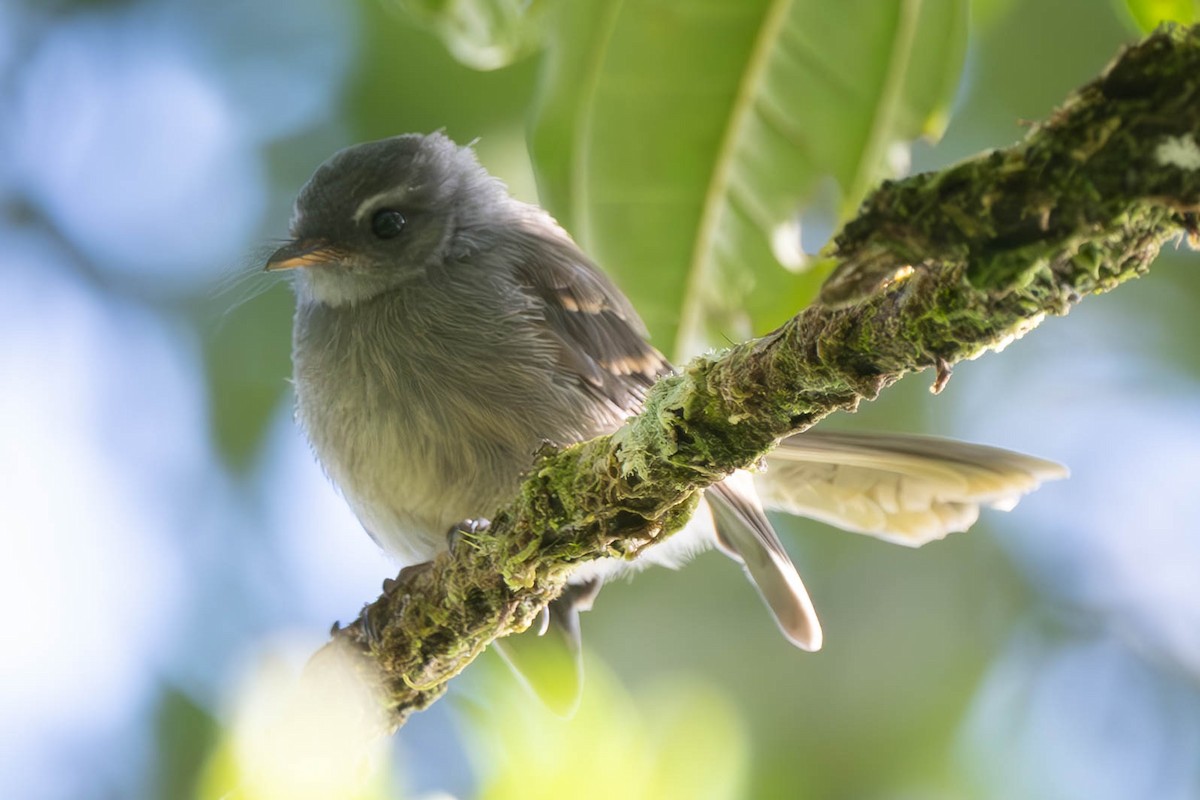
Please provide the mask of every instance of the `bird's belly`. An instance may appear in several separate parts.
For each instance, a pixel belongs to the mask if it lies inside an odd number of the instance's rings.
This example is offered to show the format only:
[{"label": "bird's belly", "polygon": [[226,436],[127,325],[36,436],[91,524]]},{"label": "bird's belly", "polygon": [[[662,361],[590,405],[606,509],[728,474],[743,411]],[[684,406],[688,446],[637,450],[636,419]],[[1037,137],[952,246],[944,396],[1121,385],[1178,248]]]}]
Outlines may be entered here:
[{"label": "bird's belly", "polygon": [[[465,339],[452,323],[457,318],[431,304],[412,301],[398,311],[391,305],[361,310],[354,316],[318,306],[307,307],[294,353],[297,414],[322,465],[375,540],[406,565],[427,560],[446,546],[446,532],[461,521],[490,516],[515,495],[521,476],[532,466],[536,451],[546,442],[568,444],[614,429],[622,421],[619,411],[588,400],[574,375],[564,371],[544,339],[530,334],[519,315],[490,308],[455,309],[458,315],[487,317],[489,337]],[[382,327],[391,333],[385,338],[377,334]]]},{"label": "bird's belly", "polygon": [[446,533],[457,523],[490,516],[514,495],[522,475],[532,464],[537,450],[546,441],[563,443],[594,435],[592,430],[580,430],[578,417],[557,393],[563,390],[548,380],[529,388],[527,402],[493,402],[493,387],[446,381],[434,393],[411,390],[399,393],[386,393],[352,384],[321,396],[307,390],[298,374],[298,415],[324,468],[369,533],[386,550],[405,565],[428,560],[446,547]]},{"label": "bird's belly", "polygon": [[520,474],[532,464],[534,442],[503,442],[487,438],[486,432],[468,430],[466,426],[442,427],[410,410],[396,409],[381,419],[343,420],[343,435],[322,442],[313,437],[314,449],[329,475],[373,538],[404,565],[426,561],[446,546],[446,534],[456,523],[489,515],[514,492]]}]

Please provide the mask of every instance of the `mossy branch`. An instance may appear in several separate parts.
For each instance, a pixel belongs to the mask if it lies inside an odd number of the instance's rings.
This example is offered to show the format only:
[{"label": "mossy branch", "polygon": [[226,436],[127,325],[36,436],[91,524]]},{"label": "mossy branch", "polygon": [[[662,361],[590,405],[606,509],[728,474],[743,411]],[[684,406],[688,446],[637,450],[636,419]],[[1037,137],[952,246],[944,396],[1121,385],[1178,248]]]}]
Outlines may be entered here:
[{"label": "mossy branch", "polygon": [[492,517],[492,527],[425,566],[407,569],[353,624],[336,631],[320,657],[348,656],[363,680],[378,690],[391,727],[438,699],[450,680],[496,638],[524,629],[560,591],[573,565],[601,557],[629,558],[686,522],[700,490],[735,470],[753,465],[782,437],[806,428],[835,410],[851,410],[909,372],[936,366],[941,383],[952,364],[996,348],[1035,327],[1047,314],[1062,315],[1083,297],[1111,289],[1146,270],[1164,241],[1196,232],[1200,193],[1200,30],[1165,27],[1119,56],[1102,76],[1076,93],[1047,121],[1033,127],[1023,142],[947,169],[881,185],[837,238],[830,255],[837,263],[817,302],[769,335],[699,359],[653,387],[643,411],[615,433],[540,456],[516,499]]}]

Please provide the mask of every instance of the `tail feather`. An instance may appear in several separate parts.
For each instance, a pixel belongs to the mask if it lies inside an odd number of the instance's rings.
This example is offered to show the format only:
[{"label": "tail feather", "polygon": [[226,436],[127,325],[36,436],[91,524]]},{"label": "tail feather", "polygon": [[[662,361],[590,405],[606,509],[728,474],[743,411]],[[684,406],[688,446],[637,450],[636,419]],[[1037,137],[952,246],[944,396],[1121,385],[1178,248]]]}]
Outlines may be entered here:
[{"label": "tail feather", "polygon": [[743,565],[788,640],[804,650],[814,651],[822,648],[822,629],[805,586],[764,513],[763,505],[914,547],[972,526],[984,506],[1007,510],[1044,481],[1065,478],[1068,470],[1056,463],[1001,449],[927,436],[830,432],[808,432],[785,439],[768,457],[769,470],[756,476],[741,471],[706,490],[713,528],[694,525],[648,552],[636,563],[606,559],[581,568],[562,597],[551,606],[548,628],[497,641],[496,647],[526,684],[552,709],[565,716],[575,709],[582,683],[578,611],[588,608],[603,578],[620,574],[645,563],[678,564],[715,533],[716,546]]},{"label": "tail feather", "polygon": [[977,520],[981,505],[1010,511],[1023,495],[1035,490],[1043,481],[1067,477],[1067,470],[1060,464],[1006,450],[933,437],[897,434],[864,434],[813,431],[787,438],[768,458],[769,469],[757,482],[766,506],[915,547],[953,532],[965,531]]},{"label": "tail feather", "polygon": [[743,563],[758,591],[771,610],[782,632],[795,645],[805,650],[814,651],[821,649],[823,636],[819,621],[804,585],[761,507],[747,474],[739,473],[708,489],[706,497],[710,505],[719,548],[729,556]]}]

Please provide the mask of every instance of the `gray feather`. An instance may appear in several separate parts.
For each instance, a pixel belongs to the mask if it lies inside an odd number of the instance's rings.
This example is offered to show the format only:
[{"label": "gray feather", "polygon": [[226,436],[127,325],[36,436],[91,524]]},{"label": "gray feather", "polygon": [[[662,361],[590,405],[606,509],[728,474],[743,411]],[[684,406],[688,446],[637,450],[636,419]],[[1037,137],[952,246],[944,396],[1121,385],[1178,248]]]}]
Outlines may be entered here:
[{"label": "gray feather", "polygon": [[814,651],[821,649],[823,637],[819,621],[802,581],[761,507],[749,482],[740,484],[735,477],[713,486],[706,495],[712,510],[718,547],[729,556],[743,563],[751,580],[772,612],[781,630],[792,643],[805,650]]}]

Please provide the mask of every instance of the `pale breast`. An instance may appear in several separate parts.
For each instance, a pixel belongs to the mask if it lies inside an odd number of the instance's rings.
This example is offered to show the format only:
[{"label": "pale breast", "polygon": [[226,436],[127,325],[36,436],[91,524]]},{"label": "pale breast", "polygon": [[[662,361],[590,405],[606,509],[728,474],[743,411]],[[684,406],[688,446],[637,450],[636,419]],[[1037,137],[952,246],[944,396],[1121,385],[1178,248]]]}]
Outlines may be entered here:
[{"label": "pale breast", "polygon": [[[312,305],[298,309],[294,353],[298,416],[321,463],[372,536],[404,564],[427,560],[445,546],[447,530],[462,520],[488,516],[513,495],[521,476],[544,441],[563,443],[589,437],[620,423],[587,407],[571,377],[560,373],[549,347],[515,314],[497,314],[469,328],[453,315],[469,313],[461,308],[450,310],[416,296],[396,293],[348,310]],[[494,303],[475,314],[494,313]]]}]

